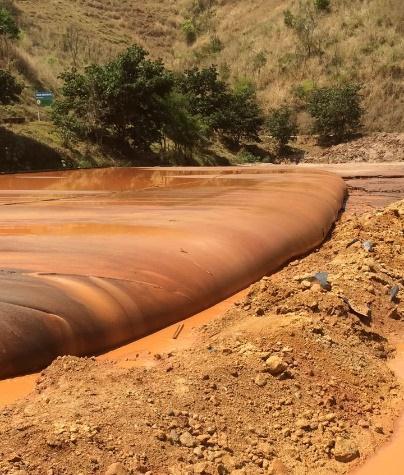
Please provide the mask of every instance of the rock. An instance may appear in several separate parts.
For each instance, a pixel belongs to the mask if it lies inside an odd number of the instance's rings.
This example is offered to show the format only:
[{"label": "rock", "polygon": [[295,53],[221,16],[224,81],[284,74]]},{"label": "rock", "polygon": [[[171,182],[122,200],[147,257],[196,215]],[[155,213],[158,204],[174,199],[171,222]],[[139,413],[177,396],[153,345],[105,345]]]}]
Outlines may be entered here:
[{"label": "rock", "polygon": [[300,284],[303,289],[307,289],[311,288],[312,284],[312,282],[308,280],[304,280],[300,282],[302,283]]},{"label": "rock", "polygon": [[296,422],[296,426],[298,429],[309,430],[311,427],[311,422],[304,418],[298,418]]},{"label": "rock", "polygon": [[195,446],[195,441],[193,436],[187,431],[186,431],[182,433],[179,439],[180,444],[186,447],[188,447],[190,448]]},{"label": "rock", "polygon": [[267,381],[267,377],[265,374],[261,373],[259,373],[256,377],[254,381],[256,385],[260,387],[264,387],[266,385]]},{"label": "rock", "polygon": [[258,315],[259,317],[264,315],[265,313],[264,309],[260,308],[257,308],[256,313],[257,317]]},{"label": "rock", "polygon": [[121,463],[112,463],[107,469],[105,473],[105,475],[129,475],[129,473]]},{"label": "rock", "polygon": [[334,457],[338,462],[346,463],[351,461],[359,457],[359,452],[358,448],[355,443],[351,440],[338,437],[335,444],[334,451]]},{"label": "rock", "polygon": [[362,419],[361,418],[358,422],[358,425],[363,428],[369,428],[369,423],[366,421]]},{"label": "rock", "polygon": [[193,473],[196,475],[201,475],[206,473],[207,465],[207,463],[203,462],[199,463],[198,463],[193,466]]},{"label": "rock", "polygon": [[161,430],[156,433],[156,438],[161,441],[165,441],[167,438],[166,434],[162,431]]},{"label": "rock", "polygon": [[170,441],[175,444],[179,442],[179,436],[177,432],[173,429],[170,432],[168,437],[169,441]]},{"label": "rock", "polygon": [[283,360],[278,356],[274,355],[271,355],[266,361],[266,365],[268,370],[270,374],[275,376],[281,374],[287,367],[287,366]]},{"label": "rock", "polygon": [[272,473],[274,475],[287,475],[289,474],[289,470],[288,469],[283,462],[279,459],[275,459],[272,463],[271,471],[268,473]]},{"label": "rock", "polygon": [[203,447],[201,446],[196,447],[193,451],[194,455],[195,455],[199,458],[202,458],[203,456]]},{"label": "rock", "polygon": [[388,318],[396,320],[400,320],[401,318],[400,313],[399,315],[398,307],[396,307],[391,310],[391,312],[390,310],[387,316]]}]

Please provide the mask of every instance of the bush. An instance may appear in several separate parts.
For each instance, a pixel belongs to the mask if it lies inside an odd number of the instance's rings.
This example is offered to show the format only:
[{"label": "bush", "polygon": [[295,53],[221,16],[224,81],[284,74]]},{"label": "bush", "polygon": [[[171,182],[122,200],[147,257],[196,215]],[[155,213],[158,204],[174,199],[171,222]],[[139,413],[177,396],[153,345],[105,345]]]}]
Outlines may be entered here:
[{"label": "bush", "polygon": [[314,0],[314,5],[317,10],[324,11],[329,11],[330,9],[330,0]]},{"label": "bush", "polygon": [[8,71],[4,70],[0,70],[0,104],[6,105],[17,101],[23,89],[23,86],[17,82],[15,78]]},{"label": "bush", "polygon": [[307,97],[307,109],[314,119],[314,123],[313,132],[320,134],[322,136],[333,136],[337,139],[340,140],[359,130],[363,111],[361,104],[360,86],[356,84],[346,84],[341,86],[336,86],[317,88],[312,91]]},{"label": "bush", "polygon": [[238,153],[236,157],[236,162],[241,164],[248,163],[255,163],[261,160],[260,159],[260,158],[254,155],[254,154],[247,150],[243,148]]},{"label": "bush", "polygon": [[292,136],[296,135],[297,129],[296,119],[292,111],[289,107],[285,106],[281,106],[280,108],[270,111],[267,121],[267,126],[270,133],[272,137],[276,139],[279,145],[280,149],[284,149],[290,140]]},{"label": "bush", "polygon": [[215,36],[211,38],[209,45],[209,49],[211,53],[216,54],[214,53],[219,53],[223,48],[223,44],[221,40],[216,36]]},{"label": "bush", "polygon": [[16,39],[20,36],[20,31],[12,14],[7,8],[0,7],[0,36],[2,36],[11,39]]},{"label": "bush", "polygon": [[188,19],[183,22],[181,28],[184,34],[186,41],[188,45],[192,45],[196,40],[197,39],[197,35],[196,28],[192,20]]}]

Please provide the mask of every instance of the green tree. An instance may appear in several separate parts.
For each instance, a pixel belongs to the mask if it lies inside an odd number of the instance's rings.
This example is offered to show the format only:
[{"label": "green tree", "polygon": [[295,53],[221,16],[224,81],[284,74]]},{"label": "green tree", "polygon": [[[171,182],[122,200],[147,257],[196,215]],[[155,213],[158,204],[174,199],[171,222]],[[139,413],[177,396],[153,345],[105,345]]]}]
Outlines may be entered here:
[{"label": "green tree", "polygon": [[312,5],[304,2],[300,2],[298,11],[294,14],[289,10],[284,11],[284,24],[295,33],[298,41],[297,46],[297,53],[305,58],[311,57],[322,53],[320,38],[318,34],[318,22],[316,13]]},{"label": "green tree", "polygon": [[185,154],[192,151],[194,147],[203,143],[206,136],[206,127],[200,117],[191,114],[187,97],[176,92],[172,92],[164,101],[164,108],[166,116],[163,128],[163,148],[166,152],[170,147],[168,142],[173,142],[175,150]]},{"label": "green tree", "polygon": [[148,149],[152,143],[160,142],[162,138],[162,130],[166,116],[164,101],[171,92],[174,84],[173,77],[165,68],[162,62],[148,59],[148,53],[142,48],[136,45],[129,48],[114,60],[105,65],[93,65],[85,69],[84,74],[73,71],[68,72],[63,75],[62,99],[56,102],[53,115],[55,123],[60,127],[76,135],[99,141],[107,140],[115,145],[122,144],[144,150]]},{"label": "green tree", "polygon": [[268,130],[272,137],[276,139],[278,143],[280,150],[284,150],[286,146],[290,140],[297,132],[297,128],[296,119],[294,115],[292,110],[287,106],[284,105],[276,109],[271,110],[268,116],[267,122],[267,126]]},{"label": "green tree", "polygon": [[8,71],[0,69],[0,104],[6,105],[18,101],[20,95],[23,89],[23,86],[17,82],[15,78]]},{"label": "green tree", "polygon": [[215,66],[203,69],[194,68],[187,70],[182,74],[178,76],[176,84],[180,93],[187,97],[189,105],[189,109],[192,115],[201,117],[209,129],[213,132],[218,132],[227,126],[226,109],[230,100],[229,90],[227,84],[219,78],[219,74]]},{"label": "green tree", "polygon": [[263,114],[257,100],[255,87],[247,81],[243,81],[236,85],[234,91],[230,94],[229,101],[225,110],[226,124],[221,133],[237,144],[242,140],[253,141],[258,141],[260,130],[264,123],[264,119]]},{"label": "green tree", "polygon": [[257,140],[260,127],[263,123],[263,117],[256,98],[255,88],[249,83],[240,84],[233,90],[223,81],[219,78],[219,74],[215,66],[203,69],[193,68],[184,72],[177,80],[177,88],[188,100],[190,113],[194,116],[200,117],[206,125],[207,130],[228,138],[237,143],[242,139]]},{"label": "green tree", "polygon": [[307,109],[314,119],[314,124],[313,131],[323,136],[334,136],[338,141],[359,130],[363,113],[361,105],[360,85],[356,84],[345,84],[328,87],[315,88],[307,97]]}]

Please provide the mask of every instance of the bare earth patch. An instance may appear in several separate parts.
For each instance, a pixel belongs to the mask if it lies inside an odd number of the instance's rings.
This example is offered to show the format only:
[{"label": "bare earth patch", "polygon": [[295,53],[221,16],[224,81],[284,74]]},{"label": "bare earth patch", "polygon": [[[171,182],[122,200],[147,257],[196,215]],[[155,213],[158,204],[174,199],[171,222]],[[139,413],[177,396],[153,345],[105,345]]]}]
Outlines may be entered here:
[{"label": "bare earth patch", "polygon": [[328,241],[317,251],[302,259],[294,261],[278,273],[252,286],[245,300],[236,303],[223,317],[200,327],[194,348],[155,356],[156,367],[123,369],[110,362],[101,362],[91,358],[61,357],[41,374],[34,393],[24,400],[2,410],[0,414],[1,455],[0,474],[121,474],[136,473],[163,474],[319,474],[346,473],[389,438],[402,401],[401,389],[386,361],[395,354],[392,342],[402,331],[404,318],[403,295],[403,230],[404,200],[379,211],[342,217]]}]

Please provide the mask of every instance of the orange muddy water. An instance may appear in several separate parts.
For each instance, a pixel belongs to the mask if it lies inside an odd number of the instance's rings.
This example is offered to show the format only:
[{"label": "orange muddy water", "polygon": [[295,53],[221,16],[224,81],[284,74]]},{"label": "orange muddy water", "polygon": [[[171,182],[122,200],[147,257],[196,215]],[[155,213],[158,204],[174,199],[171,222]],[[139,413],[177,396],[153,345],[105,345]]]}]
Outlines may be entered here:
[{"label": "orange muddy water", "polygon": [[85,355],[103,352],[161,329],[210,307],[242,289],[295,256],[306,252],[321,243],[337,216],[347,190],[342,179],[328,172],[277,167],[255,168],[165,169],[106,169],[8,175],[0,176],[0,352],[0,377],[4,378],[37,370],[47,365],[60,354]]}]

